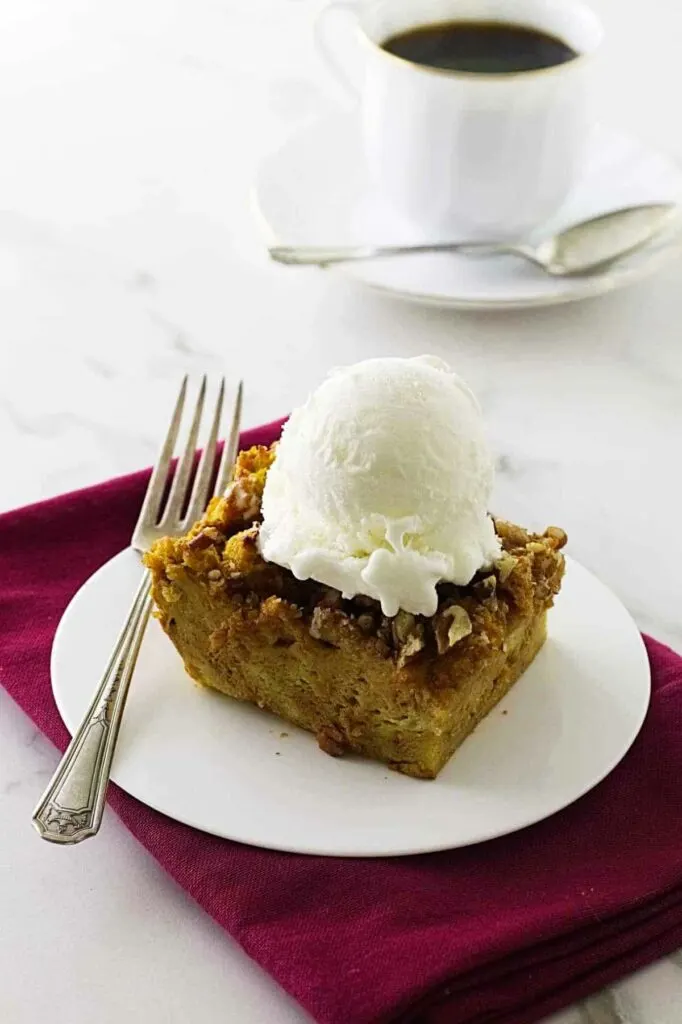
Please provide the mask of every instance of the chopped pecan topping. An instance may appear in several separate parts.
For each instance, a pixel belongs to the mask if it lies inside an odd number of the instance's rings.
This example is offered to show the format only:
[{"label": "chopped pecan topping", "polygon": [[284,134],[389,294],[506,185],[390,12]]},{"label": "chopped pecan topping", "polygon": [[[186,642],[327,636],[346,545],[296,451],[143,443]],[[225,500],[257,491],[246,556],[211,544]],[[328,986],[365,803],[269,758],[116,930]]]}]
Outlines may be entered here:
[{"label": "chopped pecan topping", "polygon": [[424,628],[423,624],[417,621],[414,615],[401,609],[392,620],[383,620],[378,632],[380,641],[390,642],[397,653],[397,667],[401,668],[425,647]]},{"label": "chopped pecan topping", "polygon": [[391,622],[388,617],[382,615],[380,623],[377,629],[377,637],[390,649],[392,638],[392,631]]},{"label": "chopped pecan topping", "polygon": [[435,618],[434,628],[437,646],[439,654],[443,654],[459,641],[470,634],[473,628],[469,615],[465,608],[460,605],[453,605],[445,609]]},{"label": "chopped pecan topping", "polygon": [[452,646],[465,637],[471,634],[473,628],[471,620],[468,613],[464,607],[457,605],[445,610],[444,615],[452,619],[448,632],[448,640],[449,646]]},{"label": "chopped pecan topping", "polygon": [[502,540],[505,548],[515,547],[524,548],[529,539],[529,533],[523,528],[507,521],[499,520],[495,520],[496,531],[498,535]]},{"label": "chopped pecan topping", "polygon": [[472,593],[481,601],[485,601],[495,596],[496,592],[497,582],[495,575],[491,575],[475,582],[472,586]]},{"label": "chopped pecan topping", "polygon": [[391,627],[394,644],[397,647],[406,642],[409,636],[413,633],[416,621],[414,615],[400,609],[391,622]]},{"label": "chopped pecan topping", "polygon": [[375,632],[375,621],[373,616],[369,613],[364,613],[359,615],[356,621],[357,625],[362,632],[367,635],[370,635]]},{"label": "chopped pecan topping", "polygon": [[315,639],[331,644],[335,644],[336,634],[334,627],[334,610],[319,605],[314,608],[312,618],[309,629],[310,635]]},{"label": "chopped pecan topping", "polygon": [[545,532],[545,536],[549,538],[553,542],[552,546],[557,550],[565,546],[567,542],[567,534],[563,529],[553,526],[549,526]]},{"label": "chopped pecan topping", "polygon": [[260,511],[260,504],[259,495],[249,488],[245,484],[242,480],[238,479],[230,483],[225,493],[225,499],[229,506],[233,507],[244,521],[252,520],[258,516]]},{"label": "chopped pecan topping", "polygon": [[248,576],[252,573],[260,573],[269,568],[269,564],[263,562],[258,549],[258,528],[252,528],[233,535],[227,540],[221,556],[224,567],[225,574],[229,576],[235,571],[242,576]]},{"label": "chopped pecan topping", "polygon": [[408,635],[400,648],[397,661],[398,670],[402,668],[425,648],[425,633],[423,623],[415,623],[412,632]]},{"label": "chopped pecan topping", "polygon": [[527,544],[527,550],[532,553],[537,554],[543,553],[547,550],[543,543],[536,541],[532,541]]},{"label": "chopped pecan topping", "polygon": [[508,579],[517,564],[517,560],[514,556],[504,552],[495,564],[498,574],[499,580],[502,584]]},{"label": "chopped pecan topping", "polygon": [[319,606],[333,609],[341,607],[342,601],[342,596],[340,591],[330,587],[326,587],[322,596],[319,601]]},{"label": "chopped pecan topping", "polygon": [[216,527],[206,526],[202,530],[189,540],[187,546],[189,550],[194,551],[203,550],[215,544],[219,544],[225,541],[225,537]]}]

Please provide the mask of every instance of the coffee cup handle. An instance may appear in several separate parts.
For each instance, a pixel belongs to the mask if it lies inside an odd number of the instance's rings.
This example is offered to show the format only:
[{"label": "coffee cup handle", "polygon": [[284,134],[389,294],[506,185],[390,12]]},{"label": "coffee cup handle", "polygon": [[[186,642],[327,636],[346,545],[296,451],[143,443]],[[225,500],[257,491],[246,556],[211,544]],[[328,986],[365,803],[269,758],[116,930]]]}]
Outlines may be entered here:
[{"label": "coffee cup handle", "polygon": [[318,10],[314,23],[314,35],[316,47],[329,69],[348,95],[357,100],[359,96],[364,69],[364,62],[361,52],[361,41],[358,29],[358,0],[334,0]]}]

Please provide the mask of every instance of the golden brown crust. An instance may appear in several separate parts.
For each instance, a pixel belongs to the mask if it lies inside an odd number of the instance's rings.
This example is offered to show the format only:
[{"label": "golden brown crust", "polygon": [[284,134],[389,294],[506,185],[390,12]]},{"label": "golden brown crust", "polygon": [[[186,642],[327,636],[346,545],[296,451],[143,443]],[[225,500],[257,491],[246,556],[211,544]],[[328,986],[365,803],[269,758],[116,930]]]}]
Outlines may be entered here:
[{"label": "golden brown crust", "polygon": [[274,454],[271,449],[257,448],[241,454],[233,487],[225,498],[215,499],[204,516],[184,538],[159,540],[147,555],[160,622],[178,648],[192,677],[240,699],[253,701],[316,733],[321,748],[335,755],[347,748],[376,757],[409,774],[433,778],[463,738],[509,688],[543,642],[545,615],[560,587],[564,568],[565,532],[552,526],[539,536],[500,519],[494,523],[504,551],[496,566],[477,574],[468,586],[440,585],[438,613],[430,618],[401,613],[389,620],[376,602],[364,597],[344,601],[340,593],[311,581],[299,581],[287,570],[261,559],[257,541],[263,483]]}]

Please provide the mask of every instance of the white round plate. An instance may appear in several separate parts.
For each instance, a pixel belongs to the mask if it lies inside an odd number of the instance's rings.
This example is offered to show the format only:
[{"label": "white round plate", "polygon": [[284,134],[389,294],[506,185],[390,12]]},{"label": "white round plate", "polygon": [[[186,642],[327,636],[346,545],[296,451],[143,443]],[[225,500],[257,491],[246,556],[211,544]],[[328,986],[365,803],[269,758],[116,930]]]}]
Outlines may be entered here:
[{"label": "white round plate", "polygon": [[[332,758],[320,751],[313,736],[262,711],[197,686],[185,674],[180,659],[155,620],[149,625],[131,687],[111,776],[127,792],[161,812],[206,832],[268,848],[321,855],[368,856],[413,854],[463,846],[512,832],[555,813],[596,785],[622,758],[638,733],[648,705],[650,687],[648,658],[636,626],[615,596],[584,568],[570,561],[561,596],[550,616],[550,637],[530,668],[455,754],[436,781],[414,780],[361,757]],[[53,693],[64,723],[73,733],[90,701],[140,577],[139,556],[127,549],[102,567],[73,598],[57,629],[52,656]]]},{"label": "white round plate", "polygon": [[[402,244],[443,240],[401,221],[382,201],[369,184],[356,117],[340,113],[308,127],[261,164],[253,192],[254,205],[268,245]],[[332,268],[378,290],[409,300],[445,307],[486,309],[551,305],[591,297],[632,283],[650,274],[682,250],[682,234],[679,225],[673,225],[644,248],[601,273],[581,278],[552,278],[537,267],[511,256],[477,257],[449,254],[427,254],[340,265]],[[562,210],[536,233],[538,238],[606,211],[652,201],[682,202],[682,170],[673,160],[631,138],[601,128],[595,129],[582,176]],[[313,273],[311,268],[286,268],[289,273]]]}]

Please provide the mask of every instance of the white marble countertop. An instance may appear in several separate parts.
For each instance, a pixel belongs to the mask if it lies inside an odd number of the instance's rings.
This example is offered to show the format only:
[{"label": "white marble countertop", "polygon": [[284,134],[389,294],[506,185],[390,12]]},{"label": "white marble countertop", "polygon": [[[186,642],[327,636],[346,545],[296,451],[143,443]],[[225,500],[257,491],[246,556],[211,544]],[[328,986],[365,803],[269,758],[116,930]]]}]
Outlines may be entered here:
[{"label": "white marble countertop", "polygon": [[[287,134],[328,110],[333,97],[312,49],[308,0],[8,0],[0,10],[0,508],[5,509],[149,464],[180,371],[222,371],[246,378],[246,425],[284,414],[335,363],[375,355],[432,352],[448,359],[479,391],[501,459],[495,506],[529,524],[561,523],[569,531],[572,553],[614,588],[643,628],[682,651],[681,594],[682,533],[676,525],[682,496],[682,262],[626,292],[572,307],[514,314],[455,314],[409,306],[359,290],[328,274],[291,272],[268,264],[250,216],[247,196],[258,160]],[[0,1019],[8,1024],[31,1024],[48,1018],[60,1024],[179,1024],[189,1018],[207,1024],[301,1024],[308,1019],[165,875],[110,813],[98,840],[67,851],[39,842],[29,823],[30,810],[56,763],[55,751],[0,690]],[[682,13],[670,0],[598,0],[609,33],[598,83],[603,117],[682,156],[682,126],[674,98],[682,88],[679,48]],[[673,957],[554,1019],[554,1024],[679,1024],[682,1001],[682,959]]]}]

